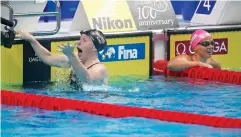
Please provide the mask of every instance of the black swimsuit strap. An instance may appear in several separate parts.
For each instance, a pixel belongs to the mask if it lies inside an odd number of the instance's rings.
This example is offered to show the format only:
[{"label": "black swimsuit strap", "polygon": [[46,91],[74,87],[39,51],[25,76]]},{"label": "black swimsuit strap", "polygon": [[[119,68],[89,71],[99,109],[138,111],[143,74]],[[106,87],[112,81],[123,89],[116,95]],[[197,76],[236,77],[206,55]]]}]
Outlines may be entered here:
[{"label": "black swimsuit strap", "polygon": [[97,64],[100,64],[102,62],[98,62],[93,64],[86,69],[88,69],[92,67]]},{"label": "black swimsuit strap", "polygon": [[[98,62],[93,64],[86,69],[88,69],[94,66],[95,65],[100,64],[102,62]],[[72,81],[72,76],[76,74],[73,74],[73,71],[71,71],[70,74],[70,78]]]}]

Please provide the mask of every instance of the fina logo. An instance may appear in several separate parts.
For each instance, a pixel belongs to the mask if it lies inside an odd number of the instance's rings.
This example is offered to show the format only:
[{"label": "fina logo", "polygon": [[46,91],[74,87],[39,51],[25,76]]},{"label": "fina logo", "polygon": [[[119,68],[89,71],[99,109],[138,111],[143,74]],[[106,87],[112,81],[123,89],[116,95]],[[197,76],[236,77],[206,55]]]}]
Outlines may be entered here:
[{"label": "fina logo", "polygon": [[132,44],[127,45],[111,46],[109,46],[104,50],[99,52],[100,54],[100,56],[99,56],[102,61],[116,61],[129,60],[144,59],[145,50],[144,45],[143,43],[143,47],[141,44],[137,45],[133,44]]},{"label": "fina logo", "polygon": [[114,48],[113,47],[109,47],[108,49],[107,47],[107,52],[104,53],[104,50],[100,51],[100,53],[102,56],[102,60],[110,59],[115,58],[115,54],[116,52]]},{"label": "fina logo", "polygon": [[118,49],[119,53],[118,51],[118,57],[119,61],[121,59],[137,59],[138,57],[138,53],[137,49],[125,49],[125,47],[123,46],[119,46]]}]

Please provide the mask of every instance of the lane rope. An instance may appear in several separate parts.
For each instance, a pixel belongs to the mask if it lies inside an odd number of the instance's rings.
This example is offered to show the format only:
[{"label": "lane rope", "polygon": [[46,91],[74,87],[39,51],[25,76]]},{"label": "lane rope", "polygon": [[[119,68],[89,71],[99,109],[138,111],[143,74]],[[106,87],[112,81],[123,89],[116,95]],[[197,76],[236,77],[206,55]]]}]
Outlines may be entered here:
[{"label": "lane rope", "polygon": [[232,118],[216,116],[213,116],[198,114],[189,113],[164,110],[160,110],[151,108],[147,108],[127,106],[118,105],[103,103],[94,102],[81,100],[77,100],[65,98],[61,98],[42,95],[32,94],[21,92],[17,92],[5,90],[1,90],[1,104],[17,106],[31,107],[43,109],[48,110],[61,111],[68,110],[72,110],[89,113],[97,115],[102,115],[108,117],[118,118],[131,117],[140,117],[160,120],[163,121],[174,122],[188,124],[195,124],[215,127],[224,128],[241,128],[241,119],[237,118]]},{"label": "lane rope", "polygon": [[177,72],[172,71],[167,68],[167,63],[169,63],[165,60],[157,60],[153,65],[153,74],[156,75],[161,75],[179,77],[188,77],[198,79],[200,79],[214,81],[225,83],[235,84],[237,85],[241,85],[241,72],[236,71],[224,70],[216,69],[212,68],[200,67],[194,67],[183,71]]}]

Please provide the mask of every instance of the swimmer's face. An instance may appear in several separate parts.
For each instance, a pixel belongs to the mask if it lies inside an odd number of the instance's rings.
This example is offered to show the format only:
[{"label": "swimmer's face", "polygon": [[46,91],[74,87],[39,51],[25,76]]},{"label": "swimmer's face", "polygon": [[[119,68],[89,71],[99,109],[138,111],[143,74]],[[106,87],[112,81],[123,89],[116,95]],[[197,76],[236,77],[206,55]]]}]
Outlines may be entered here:
[{"label": "swimmer's face", "polygon": [[200,42],[199,43],[195,50],[195,52],[199,54],[200,55],[202,56],[200,57],[208,58],[212,57],[213,49],[214,49],[213,45],[214,47],[214,42],[212,38],[210,37],[208,37],[204,39]]},{"label": "swimmer's face", "polygon": [[77,45],[78,55],[81,60],[85,60],[87,59],[89,55],[92,55],[89,53],[93,52],[94,48],[94,45],[91,39],[87,35],[83,34],[80,36],[80,39],[77,43]]}]

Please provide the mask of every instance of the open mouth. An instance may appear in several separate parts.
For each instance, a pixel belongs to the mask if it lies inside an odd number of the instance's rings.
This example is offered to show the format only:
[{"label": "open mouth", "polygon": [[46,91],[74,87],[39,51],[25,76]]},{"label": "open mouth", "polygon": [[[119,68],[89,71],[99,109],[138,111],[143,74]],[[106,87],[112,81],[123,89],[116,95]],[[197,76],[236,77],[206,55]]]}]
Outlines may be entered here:
[{"label": "open mouth", "polygon": [[78,48],[77,47],[78,53],[82,53],[82,50]]}]

